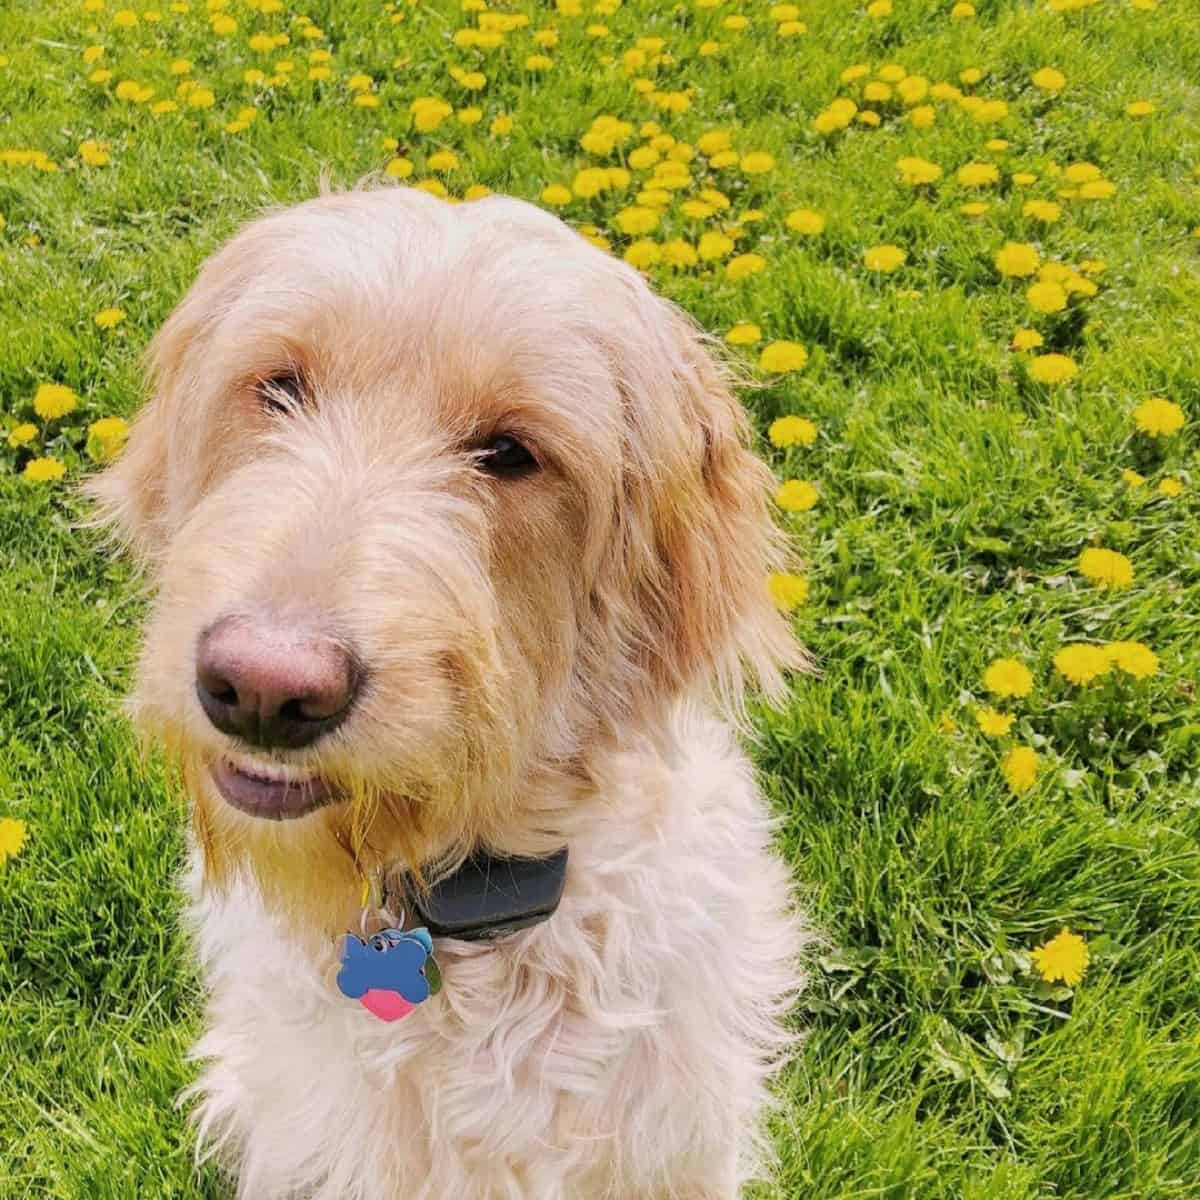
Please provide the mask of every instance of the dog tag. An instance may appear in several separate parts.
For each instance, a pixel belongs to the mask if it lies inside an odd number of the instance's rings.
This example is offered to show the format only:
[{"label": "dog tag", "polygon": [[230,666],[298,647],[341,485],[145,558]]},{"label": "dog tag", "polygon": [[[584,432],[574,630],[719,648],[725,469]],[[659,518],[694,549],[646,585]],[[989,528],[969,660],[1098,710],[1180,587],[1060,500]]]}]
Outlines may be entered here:
[{"label": "dog tag", "polygon": [[428,930],[423,927],[407,931],[389,927],[364,940],[351,932],[344,935],[340,970],[336,984],[345,997],[358,1000],[373,1015],[387,1022],[401,1019],[430,996],[441,990],[442,982],[440,970],[433,956],[433,942]]}]

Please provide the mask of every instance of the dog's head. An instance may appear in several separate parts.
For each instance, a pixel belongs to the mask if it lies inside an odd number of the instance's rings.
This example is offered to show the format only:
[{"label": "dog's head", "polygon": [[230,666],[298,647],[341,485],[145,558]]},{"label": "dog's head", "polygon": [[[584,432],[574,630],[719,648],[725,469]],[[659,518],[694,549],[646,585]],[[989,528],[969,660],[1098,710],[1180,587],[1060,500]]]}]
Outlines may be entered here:
[{"label": "dog's head", "polygon": [[778,548],[769,513],[769,473],[748,449],[746,420],[693,324],[650,291],[639,275],[536,208],[505,198],[452,207],[415,190],[389,189],[327,196],[253,222],[209,261],[151,348],[154,397],[137,420],[124,455],[90,486],[102,515],[142,560],[156,589],[132,704],[139,721],[182,758],[209,862],[327,853],[331,834],[354,857],[424,862],[480,842],[515,852],[536,838],[536,795],[547,777],[571,773],[587,747],[619,730],[653,728],[670,702],[698,687],[738,696],[746,670],[770,693],[800,654],[764,585]]}]

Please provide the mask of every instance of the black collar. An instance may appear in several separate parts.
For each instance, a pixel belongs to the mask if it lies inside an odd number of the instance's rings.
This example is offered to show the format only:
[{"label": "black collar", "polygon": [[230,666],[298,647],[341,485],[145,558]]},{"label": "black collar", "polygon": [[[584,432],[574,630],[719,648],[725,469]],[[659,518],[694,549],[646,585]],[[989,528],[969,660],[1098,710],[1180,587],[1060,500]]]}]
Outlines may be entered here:
[{"label": "black collar", "polygon": [[432,936],[471,941],[496,939],[547,920],[557,908],[565,886],[568,850],[564,847],[546,858],[496,857],[485,852],[476,852],[456,871],[438,882],[422,895],[407,878],[400,881],[396,889],[417,925],[424,925]]}]

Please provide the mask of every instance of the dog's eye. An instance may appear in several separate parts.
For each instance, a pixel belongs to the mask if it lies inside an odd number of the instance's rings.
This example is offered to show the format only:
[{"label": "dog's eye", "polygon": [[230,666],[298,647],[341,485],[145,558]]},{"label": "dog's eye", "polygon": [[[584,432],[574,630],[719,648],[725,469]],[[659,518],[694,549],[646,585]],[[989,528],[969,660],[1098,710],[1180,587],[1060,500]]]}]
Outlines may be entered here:
[{"label": "dog's eye", "polygon": [[502,434],[493,438],[480,448],[477,458],[478,468],[491,475],[502,478],[521,475],[537,469],[539,464],[533,455],[520,441],[508,434]]},{"label": "dog's eye", "polygon": [[271,414],[283,416],[294,414],[305,405],[307,398],[306,384],[299,371],[289,370],[279,372],[263,380],[258,384],[257,391],[264,410]]}]

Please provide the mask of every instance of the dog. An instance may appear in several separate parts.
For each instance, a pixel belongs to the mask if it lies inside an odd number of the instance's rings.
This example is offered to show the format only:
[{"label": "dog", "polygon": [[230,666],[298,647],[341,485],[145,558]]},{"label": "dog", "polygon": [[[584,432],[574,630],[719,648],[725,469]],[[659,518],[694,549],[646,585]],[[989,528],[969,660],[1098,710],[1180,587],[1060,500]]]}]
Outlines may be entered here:
[{"label": "dog", "polygon": [[[325,195],[255,219],[209,259],[150,347],[151,394],[119,459],[89,485],[98,516],[141,566],[152,597],[130,707],[138,728],[160,745],[191,802],[187,915],[208,997],[191,1103],[201,1158],[213,1157],[251,1200],[730,1200],[764,1170],[769,1082],[796,1038],[789,1028],[808,933],[738,734],[747,687],[773,698],[807,661],[765,585],[786,550],[771,518],[769,470],[756,456],[727,372],[695,324],[628,267],[543,210],[502,196],[456,206],[399,186]],[[394,912],[397,877],[418,902],[471,862],[541,864],[568,855],[558,909],[487,939],[436,936]],[[365,951],[396,956],[408,983],[391,992],[359,972]]]}]

